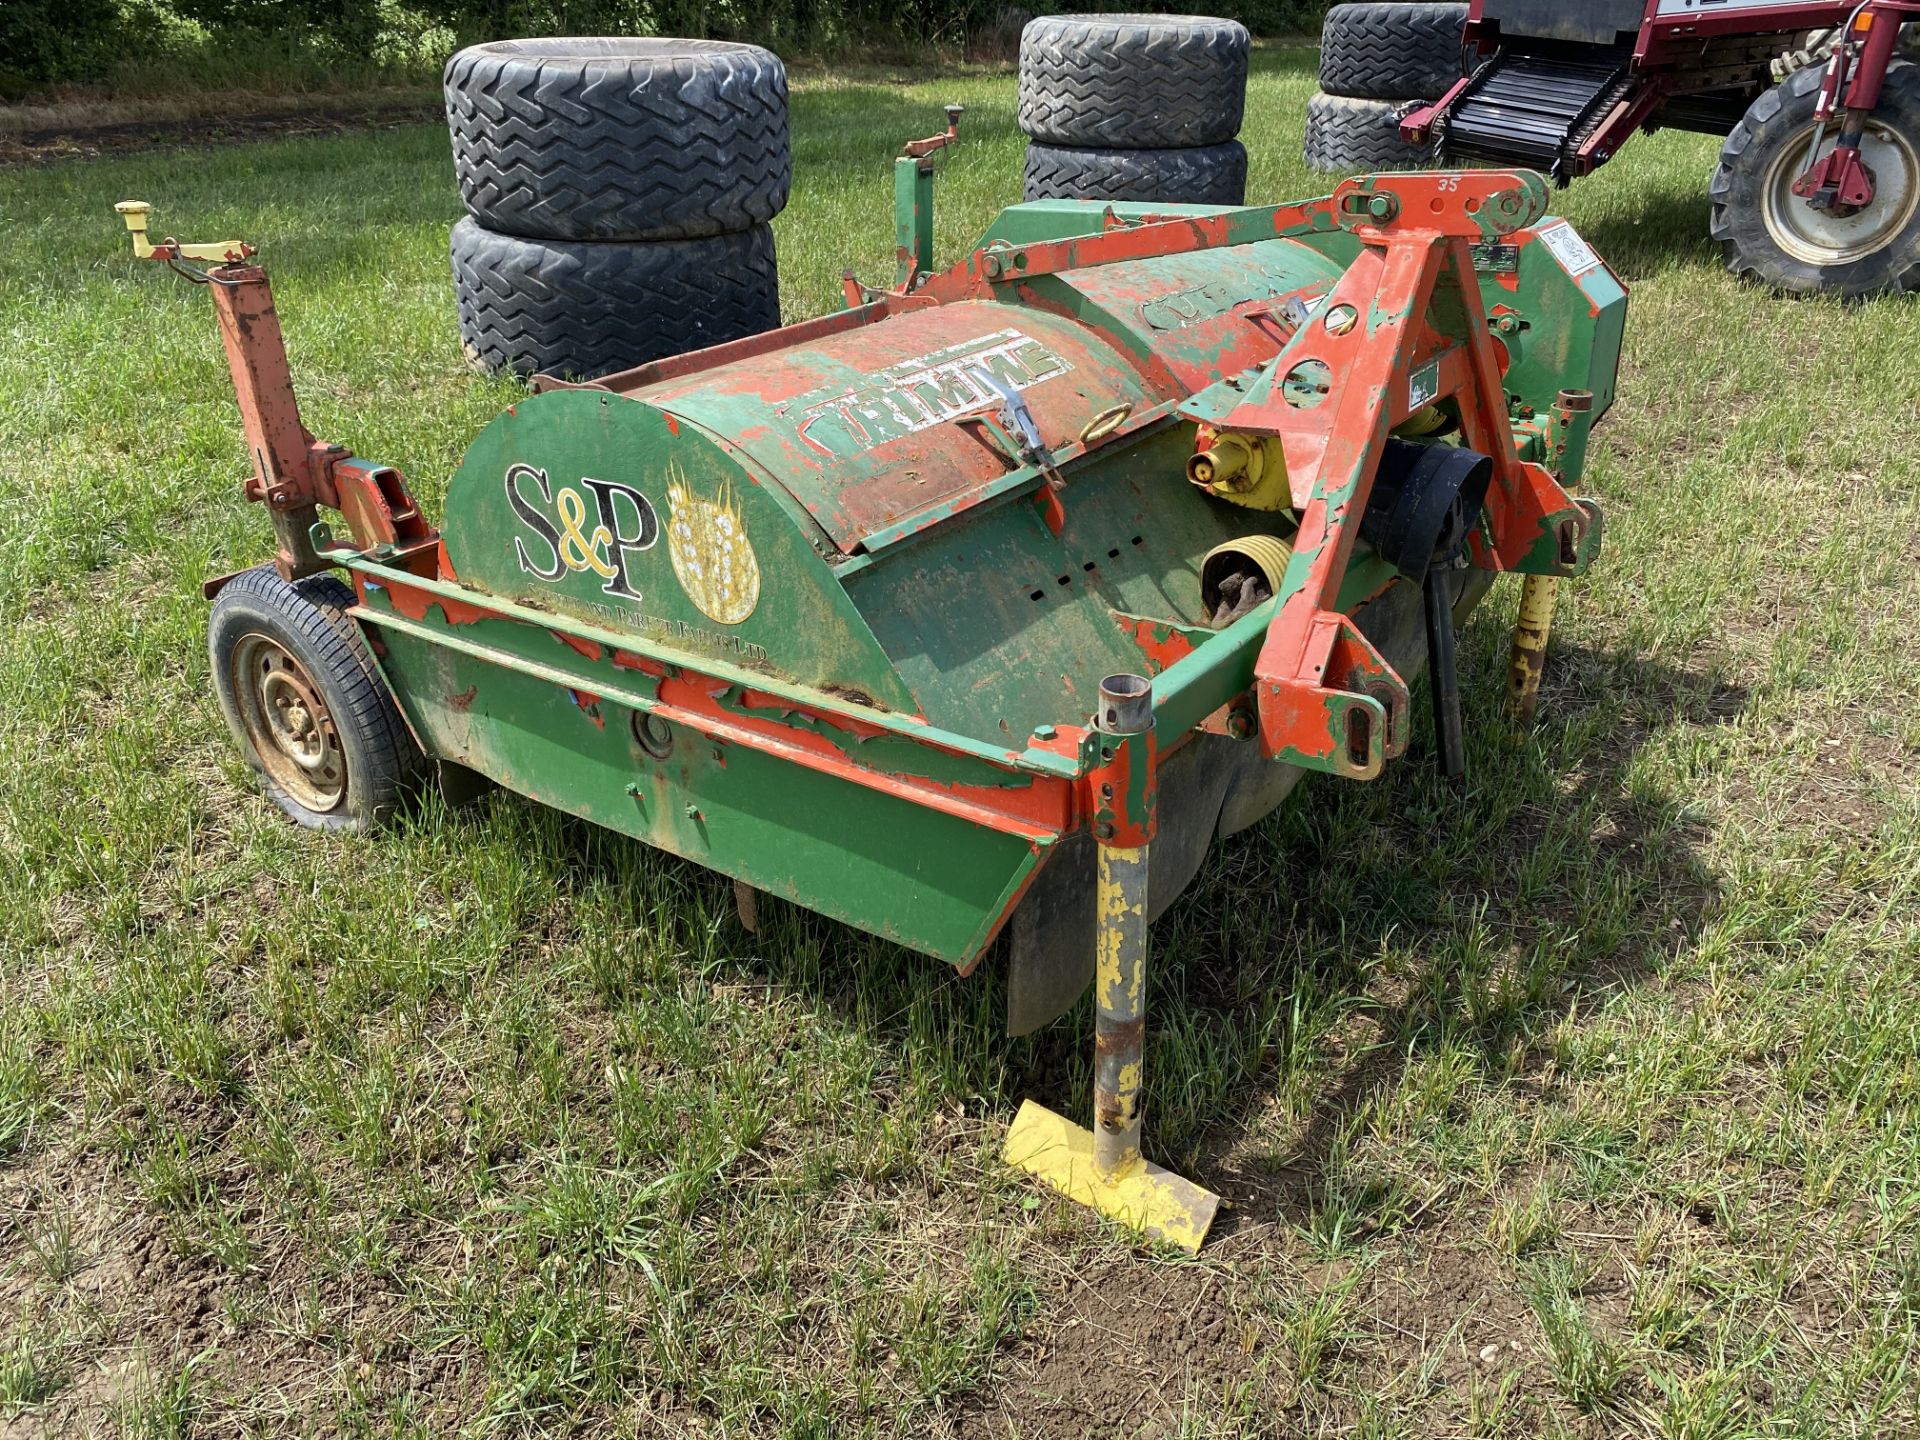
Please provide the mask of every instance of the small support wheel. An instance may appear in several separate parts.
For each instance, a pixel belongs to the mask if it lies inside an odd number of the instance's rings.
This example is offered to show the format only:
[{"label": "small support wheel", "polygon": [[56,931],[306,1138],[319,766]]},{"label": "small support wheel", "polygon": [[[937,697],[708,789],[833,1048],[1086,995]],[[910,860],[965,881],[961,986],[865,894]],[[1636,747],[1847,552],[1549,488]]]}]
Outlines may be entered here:
[{"label": "small support wheel", "polygon": [[426,763],[348,610],[355,602],[352,591],[334,576],[315,576],[290,584],[268,567],[245,572],[222,588],[213,603],[209,623],[209,657],[214,685],[226,722],[269,797],[293,822],[312,829],[364,831],[381,822],[419,781]]},{"label": "small support wheel", "polygon": [[[1816,210],[1792,188],[1814,160],[1815,108],[1824,71],[1818,65],[1799,70],[1757,99],[1726,140],[1710,189],[1713,237],[1721,243],[1730,270],[1787,292],[1855,299],[1889,291],[1920,290],[1920,67],[1898,63],[1889,67],[1878,107],[1865,126],[1860,153],[1874,184],[1874,199],[1850,213]],[[1838,118],[1826,127],[1819,154],[1830,152],[1839,130]]]}]

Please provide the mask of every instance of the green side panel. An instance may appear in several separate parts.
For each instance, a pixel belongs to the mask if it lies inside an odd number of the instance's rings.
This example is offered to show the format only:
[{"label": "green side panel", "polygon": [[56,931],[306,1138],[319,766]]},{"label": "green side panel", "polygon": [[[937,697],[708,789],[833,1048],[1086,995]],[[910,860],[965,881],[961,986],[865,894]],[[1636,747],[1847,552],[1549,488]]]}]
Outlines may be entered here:
[{"label": "green side panel", "polygon": [[1579,275],[1577,283],[1594,310],[1591,318],[1593,327],[1589,382],[1595,396],[1594,414],[1596,418],[1610,408],[1614,399],[1628,305],[1628,291],[1611,271],[1602,264]]},{"label": "green side panel", "polygon": [[1246,534],[1287,529],[1285,521],[1206,497],[1183,478],[1193,430],[1182,423],[1073,464],[1059,498],[1066,517],[1061,533],[1054,537],[1031,497],[965,513],[895,549],[848,582],[848,590],[933,723],[943,729],[1022,742],[1038,724],[1083,724],[1096,708],[1098,683],[1107,673],[1144,670],[1146,661],[1116,617],[1116,611],[1201,624],[1199,565],[1212,546]]},{"label": "green side panel", "polygon": [[911,711],[914,703],[813,543],[814,528],[786,493],[731,447],[696,426],[640,402],[602,392],[571,389],[531,397],[496,418],[478,435],[450,486],[443,533],[450,561],[463,586],[633,635],[638,647],[651,640],[768,670],[812,687],[855,693],[889,708]]},{"label": "green side panel", "polygon": [[1028,282],[1033,292],[1099,329],[1138,361],[1156,360],[1170,367],[1190,391],[1268,360],[1277,348],[1272,336],[1260,330],[1246,312],[1267,308],[1282,297],[1303,292],[1314,298],[1332,287],[1345,268],[1293,239],[1273,239],[1216,249],[1173,253],[1067,271]]},{"label": "green side panel", "polygon": [[[1010,836],[816,769],[679,726],[635,727],[636,707],[527,674],[387,622],[377,610],[367,615],[384,671],[428,753],[457,761],[528,797],[724,873],[837,920],[957,964],[968,964],[983,948],[1050,843]],[[486,622],[445,632],[469,644],[502,622]]]},{"label": "green side panel", "polygon": [[1627,308],[1626,289],[1566,221],[1549,216],[1530,232],[1519,232],[1518,269],[1511,273],[1482,273],[1481,294],[1490,313],[1501,304],[1517,310],[1524,329],[1497,332],[1511,358],[1506,388],[1538,411],[1549,409],[1561,389],[1589,389],[1594,393],[1593,417],[1596,421],[1612,403]]}]

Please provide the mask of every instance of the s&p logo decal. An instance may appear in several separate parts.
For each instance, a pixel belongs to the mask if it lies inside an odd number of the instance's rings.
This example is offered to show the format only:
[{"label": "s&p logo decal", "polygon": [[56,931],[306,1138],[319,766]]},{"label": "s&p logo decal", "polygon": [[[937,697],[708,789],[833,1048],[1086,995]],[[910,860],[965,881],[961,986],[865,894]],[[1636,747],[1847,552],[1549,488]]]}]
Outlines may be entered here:
[{"label": "s&p logo decal", "polygon": [[579,482],[592,503],[571,485],[551,486],[547,471],[525,464],[514,464],[505,472],[504,487],[508,504],[531,535],[514,537],[515,556],[522,572],[549,583],[560,580],[570,573],[592,572],[602,580],[601,592],[638,601],[642,593],[631,584],[630,557],[653,547],[659,536],[658,514],[642,491],[625,483],[582,476]]}]

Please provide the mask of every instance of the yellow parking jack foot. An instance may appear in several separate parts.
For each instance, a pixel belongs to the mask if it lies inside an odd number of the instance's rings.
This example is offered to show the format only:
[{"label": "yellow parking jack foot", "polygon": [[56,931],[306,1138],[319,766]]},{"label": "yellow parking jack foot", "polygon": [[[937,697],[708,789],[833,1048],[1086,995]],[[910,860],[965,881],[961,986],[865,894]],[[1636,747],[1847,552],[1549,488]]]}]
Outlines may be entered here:
[{"label": "yellow parking jack foot", "polygon": [[1093,1163],[1094,1137],[1092,1132],[1027,1099],[1023,1103],[1007,1135],[1003,1155],[1008,1164],[1031,1173],[1071,1199],[1127,1227],[1196,1254],[1217,1212],[1219,1197],[1172,1172],[1137,1157],[1114,1175],[1102,1175]]}]

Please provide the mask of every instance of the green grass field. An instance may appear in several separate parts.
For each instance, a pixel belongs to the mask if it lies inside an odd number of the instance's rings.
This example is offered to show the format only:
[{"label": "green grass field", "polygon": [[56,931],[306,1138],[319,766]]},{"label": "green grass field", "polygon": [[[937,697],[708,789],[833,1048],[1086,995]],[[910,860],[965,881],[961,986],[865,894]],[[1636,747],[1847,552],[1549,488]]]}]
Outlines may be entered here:
[{"label": "green grass field", "polygon": [[[154,201],[157,232],[257,240],[271,265],[310,428],[403,469],[434,508],[468,438],[516,392],[462,368],[445,245],[458,206],[443,130],[390,131],[0,170],[0,1403],[0,1433],[448,1435],[563,1427],[630,1436],[1440,1436],[1895,1437],[1920,1431],[1920,303],[1796,304],[1734,283],[1705,239],[1709,139],[1658,135],[1564,197],[1564,209],[1635,287],[1619,403],[1596,437],[1590,483],[1610,515],[1603,563],[1565,594],[1538,732],[1516,737],[1498,719],[1509,589],[1499,588],[1463,640],[1473,784],[1456,802],[1414,757],[1368,788],[1312,780],[1273,820],[1227,844],[1156,931],[1148,1126],[1154,1154],[1226,1194],[1232,1207],[1196,1262],[1152,1252],[1001,1169],[997,1143],[1022,1096],[1086,1106],[1088,1011],[1024,1042],[1001,1036],[1001,979],[945,967],[779,905],[744,935],[725,880],[505,795],[356,841],[294,831],[258,796],[211,699],[198,581],[265,557],[266,518],[238,495],[246,463],[207,297],[126,255],[114,200]],[[966,140],[940,176],[940,252],[954,259],[1020,186],[1010,75],[905,81],[813,78],[794,96],[795,199],[776,225],[789,318],[831,307],[842,268],[891,273],[890,155],[962,100]],[[1297,156],[1312,53],[1267,50],[1250,94],[1251,199],[1316,193]]]}]

